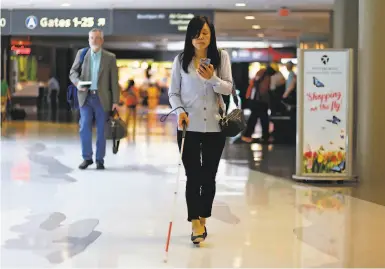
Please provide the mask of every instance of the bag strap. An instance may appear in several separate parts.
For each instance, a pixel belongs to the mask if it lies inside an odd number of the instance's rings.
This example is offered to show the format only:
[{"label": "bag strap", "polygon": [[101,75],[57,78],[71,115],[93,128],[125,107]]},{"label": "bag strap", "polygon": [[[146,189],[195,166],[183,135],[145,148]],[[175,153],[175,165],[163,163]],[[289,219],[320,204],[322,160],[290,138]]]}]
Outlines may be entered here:
[{"label": "bag strap", "polygon": [[[237,108],[240,109],[239,105],[239,101],[238,97],[236,93],[235,86],[234,82],[233,85],[232,94],[231,94],[233,98],[233,100]],[[222,118],[226,116],[224,111],[220,103],[220,101],[221,95],[217,93],[218,101],[219,113],[222,117]]]},{"label": "bag strap", "polygon": [[114,110],[110,112],[110,117],[113,118],[117,115],[118,118],[120,118],[120,116],[118,110],[115,108]]},{"label": "bag strap", "polygon": [[161,122],[165,122],[168,117],[174,112],[179,109],[182,109],[188,116],[188,114],[184,107],[180,106],[178,107],[177,107],[171,111],[167,114],[162,116],[160,119]]},{"label": "bag strap", "polygon": [[[224,111],[220,101],[221,98],[223,101],[221,94],[217,93],[218,107],[219,113],[222,118],[224,118],[226,115],[225,111]],[[232,85],[233,85],[231,94],[233,97],[234,102],[239,109],[239,101],[238,97],[236,93],[235,87],[234,78],[232,78]],[[221,72],[221,66],[220,67],[219,65],[217,74],[220,79],[222,79]],[[220,57],[222,57],[222,49],[219,49]],[[222,65],[223,62],[221,60],[221,65]]]},{"label": "bag strap", "polygon": [[81,51],[79,66],[78,71],[80,77],[82,70],[82,66],[86,55],[89,49],[89,47],[85,47],[87,48],[83,48],[82,53]]},{"label": "bag strap", "polygon": [[117,151],[118,151],[120,143],[120,140],[113,140],[113,144],[115,147]]},{"label": "bag strap", "polygon": [[[115,154],[117,153],[119,148],[120,140],[117,140],[115,139],[116,135],[116,128],[112,128],[113,148],[114,146],[113,151],[114,155]],[[116,153],[115,151],[116,148]]]},{"label": "bag strap", "polygon": [[[233,88],[232,92],[233,100],[237,108],[241,108],[239,106],[239,101],[236,91],[236,86],[234,82],[233,81]],[[232,80],[234,81],[234,79]]]}]

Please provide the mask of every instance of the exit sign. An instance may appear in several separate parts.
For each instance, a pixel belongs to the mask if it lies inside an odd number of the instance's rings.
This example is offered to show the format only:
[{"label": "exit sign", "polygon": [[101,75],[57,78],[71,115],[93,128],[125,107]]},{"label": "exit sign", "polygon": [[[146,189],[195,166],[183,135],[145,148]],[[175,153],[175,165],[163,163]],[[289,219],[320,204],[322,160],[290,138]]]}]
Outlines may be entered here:
[{"label": "exit sign", "polygon": [[289,15],[290,12],[288,8],[283,7],[281,8],[280,8],[278,12],[279,16],[285,17]]}]

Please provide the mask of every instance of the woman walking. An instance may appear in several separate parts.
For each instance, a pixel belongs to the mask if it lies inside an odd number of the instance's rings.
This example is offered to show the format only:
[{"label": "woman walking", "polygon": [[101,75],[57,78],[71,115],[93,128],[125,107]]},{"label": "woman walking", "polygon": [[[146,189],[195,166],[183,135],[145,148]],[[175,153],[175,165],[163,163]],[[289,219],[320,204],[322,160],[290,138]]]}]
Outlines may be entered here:
[{"label": "woman walking", "polygon": [[216,189],[216,183],[215,179],[225,142],[225,137],[221,132],[219,124],[219,105],[224,106],[222,95],[230,95],[232,91],[232,76],[230,59],[227,52],[218,50],[214,26],[206,17],[196,16],[190,22],[187,29],[184,51],[176,57],[173,63],[171,82],[169,94],[170,103],[173,109],[177,111],[178,117],[178,132],[177,136],[179,148],[181,147],[183,122],[187,124],[187,129],[182,160],[185,168],[187,178],[186,191],[186,196],[188,219],[192,224],[192,231],[191,238],[192,242],[197,243],[204,241],[207,235],[206,219],[210,217]]}]

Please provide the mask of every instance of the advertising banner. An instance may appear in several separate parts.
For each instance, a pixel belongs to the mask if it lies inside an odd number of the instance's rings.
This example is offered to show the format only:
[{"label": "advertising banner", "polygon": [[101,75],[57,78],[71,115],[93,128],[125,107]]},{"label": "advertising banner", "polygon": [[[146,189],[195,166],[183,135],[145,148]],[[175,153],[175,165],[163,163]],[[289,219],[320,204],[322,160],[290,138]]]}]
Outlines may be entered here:
[{"label": "advertising banner", "polygon": [[12,35],[26,35],[30,36],[37,35],[62,36],[87,35],[92,28],[98,28],[103,30],[106,35],[110,34],[112,28],[111,23],[111,11],[107,10],[14,10],[12,13]]},{"label": "advertising banner", "polygon": [[3,8],[0,12],[1,12],[1,18],[0,23],[1,31],[1,35],[10,35],[11,29],[10,24],[11,26],[11,20],[10,11],[8,10],[3,10]]},{"label": "advertising banner", "polygon": [[352,116],[351,112],[352,104],[352,55],[350,50],[301,50],[299,62],[298,86],[298,121],[297,136],[299,140],[297,144],[297,175],[311,177],[315,179],[342,178],[349,178],[351,175],[351,164],[352,160],[351,155]]},{"label": "advertising banner", "polygon": [[127,34],[144,35],[183,34],[186,32],[189,21],[196,15],[207,16],[210,20],[214,21],[214,12],[209,10],[136,10],[114,10],[114,22],[113,24],[114,34]]}]

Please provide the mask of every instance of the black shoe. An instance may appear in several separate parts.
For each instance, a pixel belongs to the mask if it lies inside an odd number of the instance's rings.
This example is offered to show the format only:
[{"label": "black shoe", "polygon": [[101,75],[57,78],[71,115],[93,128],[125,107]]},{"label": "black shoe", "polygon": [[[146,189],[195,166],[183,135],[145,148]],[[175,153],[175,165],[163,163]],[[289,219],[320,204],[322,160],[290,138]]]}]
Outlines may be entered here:
[{"label": "black shoe", "polygon": [[204,234],[200,235],[194,236],[192,232],[191,234],[191,240],[193,243],[193,244],[197,245],[204,241],[205,239],[205,238]]},{"label": "black shoe", "polygon": [[208,235],[206,226],[204,226],[205,230],[204,234],[203,235],[205,239],[206,239],[206,238]]},{"label": "black shoe", "polygon": [[79,165],[79,169],[84,170],[88,168],[88,166],[92,165],[93,164],[93,160],[84,160],[82,164]]},{"label": "black shoe", "polygon": [[104,164],[100,162],[97,162],[97,170],[104,170],[105,168]]}]

